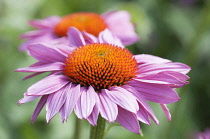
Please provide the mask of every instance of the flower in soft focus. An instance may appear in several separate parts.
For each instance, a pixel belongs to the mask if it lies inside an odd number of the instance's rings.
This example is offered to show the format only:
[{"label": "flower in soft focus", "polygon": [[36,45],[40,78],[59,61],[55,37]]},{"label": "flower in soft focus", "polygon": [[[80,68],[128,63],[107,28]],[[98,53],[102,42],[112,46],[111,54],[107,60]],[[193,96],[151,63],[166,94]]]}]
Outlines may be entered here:
[{"label": "flower in soft focus", "polygon": [[210,139],[210,129],[208,127],[207,130],[206,128],[204,132],[200,132],[196,134],[196,138],[194,139]]},{"label": "flower in soft focus", "polygon": [[118,38],[113,38],[112,34],[107,30],[100,32],[98,40],[96,43],[88,44],[85,43],[85,38],[82,36],[80,31],[75,28],[70,28],[68,32],[68,37],[72,44],[75,48],[63,45],[62,47],[58,44],[53,47],[49,46],[46,44],[37,44],[31,45],[28,49],[31,55],[39,61],[29,67],[17,69],[18,72],[35,72],[33,75],[25,77],[28,78],[44,72],[50,72],[50,75],[28,88],[23,98],[19,100],[19,104],[25,103],[41,97],[31,119],[32,123],[37,117],[45,104],[46,106],[46,118],[48,123],[58,113],[60,114],[62,122],[66,121],[73,110],[78,118],[88,120],[91,125],[96,125],[99,114],[105,119],[110,122],[116,121],[128,130],[136,133],[140,133],[140,128],[139,121],[149,125],[151,124],[150,117],[156,124],[160,124],[147,101],[158,103],[161,105],[168,119],[170,120],[170,114],[165,104],[174,103],[180,99],[178,95],[174,90],[175,88],[179,88],[188,83],[189,78],[186,74],[190,71],[190,67],[181,63],[176,63],[169,60],[154,56],[145,54],[133,55],[123,46],[120,46]]},{"label": "flower in soft focus", "polygon": [[[63,43],[67,43],[66,38],[68,30],[71,27],[75,27],[79,30],[85,34],[87,34],[92,35],[92,39],[98,37],[99,33],[105,29],[109,29],[113,34],[119,38],[124,45],[129,45],[136,42],[139,38],[135,32],[133,24],[130,21],[130,16],[128,12],[124,11],[110,11],[112,12],[107,12],[101,15],[97,14],[98,13],[83,12],[75,13],[67,15],[61,18],[56,16],[49,17],[42,20],[33,20],[29,22],[31,26],[36,28],[37,30],[24,33],[26,34],[21,35],[21,39],[26,39],[26,42],[21,45],[19,49],[23,51],[26,50],[26,46],[34,43],[58,41]],[[58,40],[62,39],[62,41]]]}]

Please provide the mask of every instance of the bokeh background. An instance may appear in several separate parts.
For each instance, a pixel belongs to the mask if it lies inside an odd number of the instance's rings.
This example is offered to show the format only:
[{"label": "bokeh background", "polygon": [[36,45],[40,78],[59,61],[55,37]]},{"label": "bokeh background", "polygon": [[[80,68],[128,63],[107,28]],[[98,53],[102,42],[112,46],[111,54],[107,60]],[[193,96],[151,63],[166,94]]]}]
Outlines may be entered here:
[{"label": "bokeh background", "polygon": [[[14,72],[16,68],[24,67],[28,66],[35,61],[25,53],[18,51],[18,47],[24,41],[19,39],[19,35],[33,29],[26,23],[32,19],[41,19],[53,15],[63,16],[67,14],[82,11],[86,11],[102,13],[108,10],[127,10],[131,15],[137,31],[142,40],[127,48],[135,54],[145,53],[155,55],[175,61],[184,63],[192,67],[192,71],[188,75],[191,77],[189,85],[177,90],[181,98],[181,100],[173,104],[168,105],[172,115],[172,121],[168,122],[163,113],[159,105],[151,103],[152,107],[160,122],[159,126],[152,122],[151,126],[141,124],[142,136],[128,131],[120,126],[113,126],[107,134],[105,139],[179,139],[192,138],[193,133],[198,132],[210,127],[210,0],[29,0],[0,0],[0,139],[74,139],[75,125],[75,114],[71,115],[66,123],[61,123],[60,118],[58,114],[51,120],[50,124],[46,124],[45,115],[46,113],[44,109],[34,124],[30,124],[30,118],[36,105],[38,100],[19,106],[17,104],[18,100],[22,98],[24,93],[28,87],[45,76],[43,75],[26,80],[20,80],[27,74]],[[84,139],[89,138],[89,123],[85,120],[81,120],[80,135],[80,139]]]}]

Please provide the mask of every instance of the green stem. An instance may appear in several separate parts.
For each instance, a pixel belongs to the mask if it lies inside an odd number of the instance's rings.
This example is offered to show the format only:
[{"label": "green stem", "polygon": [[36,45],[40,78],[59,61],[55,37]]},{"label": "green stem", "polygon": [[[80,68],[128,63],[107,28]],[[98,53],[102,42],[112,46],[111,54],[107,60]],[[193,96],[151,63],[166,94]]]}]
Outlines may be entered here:
[{"label": "green stem", "polygon": [[81,126],[81,120],[80,119],[76,117],[75,124],[75,130],[74,135],[74,139],[80,139],[81,137],[81,132],[82,134],[81,129],[82,129]]},{"label": "green stem", "polygon": [[106,128],[104,132],[104,136],[106,136],[107,132],[108,133],[112,127],[116,126],[120,126],[120,124],[113,123],[111,124]]},{"label": "green stem", "polygon": [[90,139],[103,139],[104,137],[104,133],[106,122],[106,120],[100,116],[98,117],[97,126],[91,126],[90,133]]}]

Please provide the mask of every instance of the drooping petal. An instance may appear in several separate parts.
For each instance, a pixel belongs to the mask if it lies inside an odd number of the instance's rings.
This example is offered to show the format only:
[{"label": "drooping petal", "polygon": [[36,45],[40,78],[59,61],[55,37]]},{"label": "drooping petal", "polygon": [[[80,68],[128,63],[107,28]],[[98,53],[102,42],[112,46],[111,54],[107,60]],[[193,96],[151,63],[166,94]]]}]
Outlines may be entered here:
[{"label": "drooping petal", "polygon": [[120,107],[118,107],[119,114],[118,115],[116,121],[122,125],[123,127],[132,132],[134,132],[138,134],[140,134],[140,126],[138,121],[137,118],[136,114],[135,114],[124,109]]},{"label": "drooping petal", "polygon": [[144,83],[145,82],[135,81],[134,80],[127,83],[127,84],[136,88],[136,89],[147,101],[151,101],[157,103],[168,104],[173,103],[179,100],[180,99],[178,95],[173,89],[168,86],[160,84]]},{"label": "drooping petal", "polygon": [[[34,73],[24,77],[23,80],[25,80],[33,77],[41,74],[45,72],[36,72],[38,73]],[[51,71],[49,75],[56,74],[57,74],[57,75],[62,73],[62,71],[52,71],[52,73]]]},{"label": "drooping petal", "polygon": [[190,83],[189,82],[185,80],[187,80],[190,78],[186,75],[178,72],[171,71],[167,71],[165,72],[161,72],[156,74],[152,74],[144,76],[140,76],[136,75],[138,76],[133,80],[136,80],[142,82],[148,83],[161,84],[169,85],[171,87],[175,88],[179,88],[186,84]]},{"label": "drooping petal", "polygon": [[67,84],[68,82],[69,84],[69,81],[67,77],[63,75],[50,75],[45,78],[34,84],[29,88],[28,87],[27,94],[30,95],[35,95],[33,96],[39,95],[37,96],[41,95],[44,95],[53,93],[57,91]]},{"label": "drooping petal", "polygon": [[76,115],[79,119],[82,119],[83,117],[83,112],[82,114],[83,110],[82,112],[83,109],[81,105],[82,105],[81,102],[82,104],[81,99],[81,97],[83,93],[87,92],[87,88],[85,87],[81,87],[80,90],[81,94],[80,97],[79,97],[77,102],[74,108],[74,111]]},{"label": "drooping petal", "polygon": [[72,86],[68,88],[66,96],[66,101],[62,107],[60,111],[61,119],[62,117],[62,121],[63,123],[66,119],[67,121],[68,116],[70,115],[76,104],[78,100],[81,95],[81,92],[84,90],[81,90],[81,87],[79,83],[75,88],[75,85],[72,84]]},{"label": "drooping petal", "polygon": [[[66,60],[66,56],[61,53],[60,50],[55,47],[53,47],[48,43],[44,43],[40,44],[32,44],[27,47],[27,50],[28,48],[30,54],[35,58],[40,61],[44,63],[59,62],[64,62]],[[70,47],[68,46],[67,46],[65,47]]]},{"label": "drooping petal", "polygon": [[44,72],[37,72],[39,73],[34,73],[24,77],[23,80],[25,80],[33,77],[39,75],[43,73]]},{"label": "drooping petal", "polygon": [[99,115],[99,111],[97,105],[95,105],[92,112],[87,118],[87,119],[91,125],[96,126],[97,124],[97,120]]},{"label": "drooping petal", "polygon": [[[85,118],[85,119],[90,115],[93,110],[94,105],[95,105],[98,98],[98,96],[93,87],[91,86],[89,86],[89,88],[81,93],[81,95],[80,99],[79,99],[77,104],[79,103],[79,105],[77,105],[76,106],[77,109],[75,109],[75,112],[80,119]],[[81,113],[81,116],[78,116],[80,115],[76,113]]]},{"label": "drooping petal", "polygon": [[183,74],[187,74],[190,70],[191,69],[190,67],[186,65],[181,63],[172,62],[170,63],[166,63],[156,64],[140,65],[138,66],[139,70],[139,71],[142,75],[155,74],[160,73],[158,72],[171,71],[179,72]]},{"label": "drooping petal", "polygon": [[133,87],[129,85],[123,85],[122,87],[124,88],[130,92],[137,98],[139,105],[140,108],[142,106],[146,111],[147,109],[147,111],[149,115],[152,119],[158,126],[159,122],[155,115],[153,111],[147,102],[141,94],[142,93],[140,93]]},{"label": "drooping petal", "polygon": [[35,109],[31,118],[31,123],[35,123],[34,122],[40,113],[46,102],[48,97],[48,95],[43,95],[45,96],[42,96]]},{"label": "drooping petal", "polygon": [[139,55],[134,55],[135,58],[138,64],[158,64],[172,62],[170,60],[166,59],[160,57],[147,54],[137,54]]},{"label": "drooping petal", "polygon": [[83,36],[82,35],[82,34],[78,29],[74,27],[70,27],[67,34],[68,34],[69,45],[72,47],[77,47],[82,46],[86,44]]},{"label": "drooping petal", "polygon": [[125,109],[128,111],[135,113],[137,113],[138,109],[139,109],[138,104],[136,99],[133,95],[133,94],[127,91],[126,89],[119,87],[115,86],[117,87],[112,87],[111,86],[110,91],[106,90],[106,88],[104,93],[106,93],[106,94],[109,98],[111,100],[116,104]]},{"label": "drooping petal", "polygon": [[23,98],[19,100],[18,105],[29,102],[41,96],[28,96],[27,93],[24,93],[24,98]]},{"label": "drooping petal", "polygon": [[46,116],[47,122],[48,124],[53,117],[54,117],[57,112],[59,112],[61,107],[62,107],[66,100],[66,94],[67,94],[70,87],[68,86],[71,86],[71,83],[67,85],[62,88],[56,92],[52,94],[49,95],[46,103],[46,109],[47,111]]},{"label": "drooping petal", "polygon": [[123,44],[121,43],[120,39],[119,39],[114,35],[107,29],[103,30],[105,31],[100,32],[98,37],[99,41],[99,43],[106,43],[116,45],[120,47],[124,48]]},{"label": "drooping petal", "polygon": [[169,120],[167,121],[171,121],[171,115],[169,110],[165,104],[160,104],[163,110],[165,115],[167,116],[165,117]]},{"label": "drooping petal", "polygon": [[118,109],[116,104],[110,100],[108,96],[107,97],[106,92],[105,94],[103,89],[102,92],[98,94],[99,98],[99,101],[97,105],[98,105],[99,111],[102,117],[109,121],[110,122],[114,122],[116,119],[118,113]]},{"label": "drooping petal", "polygon": [[150,125],[150,123],[149,116],[146,109],[140,104],[139,107],[139,111],[138,109],[137,116],[138,120],[146,124]]},{"label": "drooping petal", "polygon": [[[129,45],[133,43],[134,43],[139,40],[139,38],[137,34],[135,32],[133,24],[130,21],[130,16],[128,12],[124,11],[112,11],[110,12],[104,13],[102,16],[104,19],[107,25],[109,30],[113,33],[121,40],[124,45]],[[125,32],[126,30],[126,34]]]},{"label": "drooping petal", "polygon": [[19,68],[14,71],[18,72],[43,72],[52,71],[56,71],[63,70],[63,67],[64,63],[60,62],[53,62],[55,63],[51,63],[38,66],[27,67],[23,68]]},{"label": "drooping petal", "polygon": [[179,88],[183,86],[184,85],[189,84],[189,81],[185,81],[191,78],[190,77],[184,74],[177,72],[170,71],[166,71],[165,73],[164,71],[164,74],[168,74],[168,76],[172,76],[170,77],[175,78],[180,81],[180,83],[176,83],[174,87],[173,85],[172,87],[177,88]]}]

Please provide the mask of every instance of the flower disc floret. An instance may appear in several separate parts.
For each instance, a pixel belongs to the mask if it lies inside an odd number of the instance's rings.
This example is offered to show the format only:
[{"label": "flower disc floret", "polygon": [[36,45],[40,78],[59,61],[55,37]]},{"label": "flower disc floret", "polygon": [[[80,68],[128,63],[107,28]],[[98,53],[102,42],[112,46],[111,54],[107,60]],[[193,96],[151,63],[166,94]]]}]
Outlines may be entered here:
[{"label": "flower disc floret", "polygon": [[62,18],[60,22],[55,26],[54,31],[58,36],[66,36],[67,34],[68,29],[71,27],[75,27],[79,30],[81,31],[85,31],[89,33],[95,35],[93,36],[98,36],[98,34],[106,28],[107,28],[107,26],[104,20],[100,15],[95,13],[81,12],[82,13],[77,13],[68,15]]},{"label": "flower disc floret", "polygon": [[97,91],[98,91],[102,89],[106,89],[112,86],[119,86],[125,84],[126,82],[131,80],[137,73],[137,63],[135,59],[131,53],[126,49],[121,48],[121,47],[110,45],[112,44],[101,44],[95,43],[97,44],[91,44],[80,47],[76,49],[71,53],[69,55],[65,62],[65,64],[63,72],[72,82],[80,84],[84,86],[90,86],[90,85]]}]

